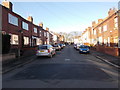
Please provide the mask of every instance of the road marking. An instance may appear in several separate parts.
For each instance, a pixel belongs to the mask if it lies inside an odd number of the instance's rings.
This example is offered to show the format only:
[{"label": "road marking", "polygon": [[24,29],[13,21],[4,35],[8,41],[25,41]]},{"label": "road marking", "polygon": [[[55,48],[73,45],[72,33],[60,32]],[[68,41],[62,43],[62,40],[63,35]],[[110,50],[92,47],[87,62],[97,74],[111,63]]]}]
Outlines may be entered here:
[{"label": "road marking", "polygon": [[65,61],[70,61],[70,59],[65,59]]}]

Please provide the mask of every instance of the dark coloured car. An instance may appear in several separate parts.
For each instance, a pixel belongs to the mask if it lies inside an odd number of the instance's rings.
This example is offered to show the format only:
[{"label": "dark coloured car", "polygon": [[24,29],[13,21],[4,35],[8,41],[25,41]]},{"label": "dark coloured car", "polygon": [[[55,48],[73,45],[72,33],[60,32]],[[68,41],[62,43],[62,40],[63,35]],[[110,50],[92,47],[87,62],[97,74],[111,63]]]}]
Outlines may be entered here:
[{"label": "dark coloured car", "polygon": [[62,44],[58,44],[61,48],[62,50],[64,47],[64,45]]},{"label": "dark coloured car", "polygon": [[90,47],[85,45],[81,45],[79,49],[79,53],[90,53]]},{"label": "dark coloured car", "polygon": [[52,45],[55,49],[60,51],[61,49],[61,47],[57,44],[53,45]]}]

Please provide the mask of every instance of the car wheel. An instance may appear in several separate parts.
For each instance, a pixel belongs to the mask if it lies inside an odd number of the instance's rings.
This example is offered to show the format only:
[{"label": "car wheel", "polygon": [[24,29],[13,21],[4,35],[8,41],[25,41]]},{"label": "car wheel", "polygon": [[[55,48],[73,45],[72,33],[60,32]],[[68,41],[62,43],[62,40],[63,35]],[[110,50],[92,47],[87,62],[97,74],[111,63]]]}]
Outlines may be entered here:
[{"label": "car wheel", "polygon": [[53,54],[56,55],[56,52]]},{"label": "car wheel", "polygon": [[52,58],[52,54],[48,57]]}]

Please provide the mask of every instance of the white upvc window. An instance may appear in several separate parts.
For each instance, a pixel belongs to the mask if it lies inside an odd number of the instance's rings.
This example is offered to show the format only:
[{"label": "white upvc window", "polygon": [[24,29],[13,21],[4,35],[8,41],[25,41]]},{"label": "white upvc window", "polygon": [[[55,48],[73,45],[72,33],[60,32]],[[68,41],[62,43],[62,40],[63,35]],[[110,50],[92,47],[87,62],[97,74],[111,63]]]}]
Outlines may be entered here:
[{"label": "white upvc window", "polygon": [[99,44],[101,44],[102,46],[103,40],[102,42],[102,37],[103,36],[99,37]]},{"label": "white upvc window", "polygon": [[96,30],[94,30],[94,35],[96,35]]},{"label": "white upvc window", "polygon": [[118,18],[116,16],[114,19],[114,25],[115,29],[118,29]]},{"label": "white upvc window", "polygon": [[8,21],[10,24],[14,24],[12,25],[18,26],[18,18],[9,13],[8,14]]},{"label": "white upvc window", "polygon": [[37,45],[42,45],[42,40],[39,38],[37,38]]},{"label": "white upvc window", "polygon": [[37,33],[37,28],[34,27],[34,32]]},{"label": "white upvc window", "polygon": [[49,32],[47,32],[47,36],[49,39]]},{"label": "white upvc window", "polygon": [[18,45],[19,44],[18,35],[11,34],[11,44]]},{"label": "white upvc window", "polygon": [[26,22],[22,21],[22,28],[26,30],[28,30],[28,24]]},{"label": "white upvc window", "polygon": [[29,37],[25,37],[24,35],[24,45],[28,45],[29,43]]},{"label": "white upvc window", "polygon": [[108,37],[107,42],[108,42],[108,46],[110,46],[110,37]]},{"label": "white upvc window", "polygon": [[118,43],[118,37],[114,37],[114,43]]},{"label": "white upvc window", "polygon": [[102,27],[97,28],[99,29],[99,33],[102,33]]},{"label": "white upvc window", "polygon": [[46,32],[44,32],[44,36],[46,37]]},{"label": "white upvc window", "polygon": [[39,33],[40,37],[42,33],[40,30]]},{"label": "white upvc window", "polygon": [[104,24],[103,29],[104,32],[107,31],[107,25],[105,25]]},{"label": "white upvc window", "polygon": [[104,39],[104,44],[107,44],[107,39]]}]

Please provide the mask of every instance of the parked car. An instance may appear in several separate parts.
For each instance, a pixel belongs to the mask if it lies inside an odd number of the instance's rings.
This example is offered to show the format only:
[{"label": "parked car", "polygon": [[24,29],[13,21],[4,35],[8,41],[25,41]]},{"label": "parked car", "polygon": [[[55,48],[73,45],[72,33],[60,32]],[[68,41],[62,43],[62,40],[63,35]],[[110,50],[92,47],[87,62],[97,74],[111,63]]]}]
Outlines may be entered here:
[{"label": "parked car", "polygon": [[76,44],[76,50],[79,50],[81,44]]},{"label": "parked car", "polygon": [[79,49],[79,53],[90,53],[90,50],[89,46],[83,45],[81,45]]},{"label": "parked car", "polygon": [[64,48],[63,44],[58,44],[61,48],[62,50]]},{"label": "parked car", "polygon": [[64,47],[67,45],[63,44]]},{"label": "parked car", "polygon": [[52,45],[39,45],[38,48],[36,55],[37,56],[47,56],[52,58],[52,56],[56,54],[56,52]]},{"label": "parked car", "polygon": [[74,44],[74,48],[76,49],[77,45],[78,44]]},{"label": "parked car", "polygon": [[55,45],[51,45],[56,49],[54,50],[59,50],[60,52],[61,48],[60,45],[56,44]]}]

